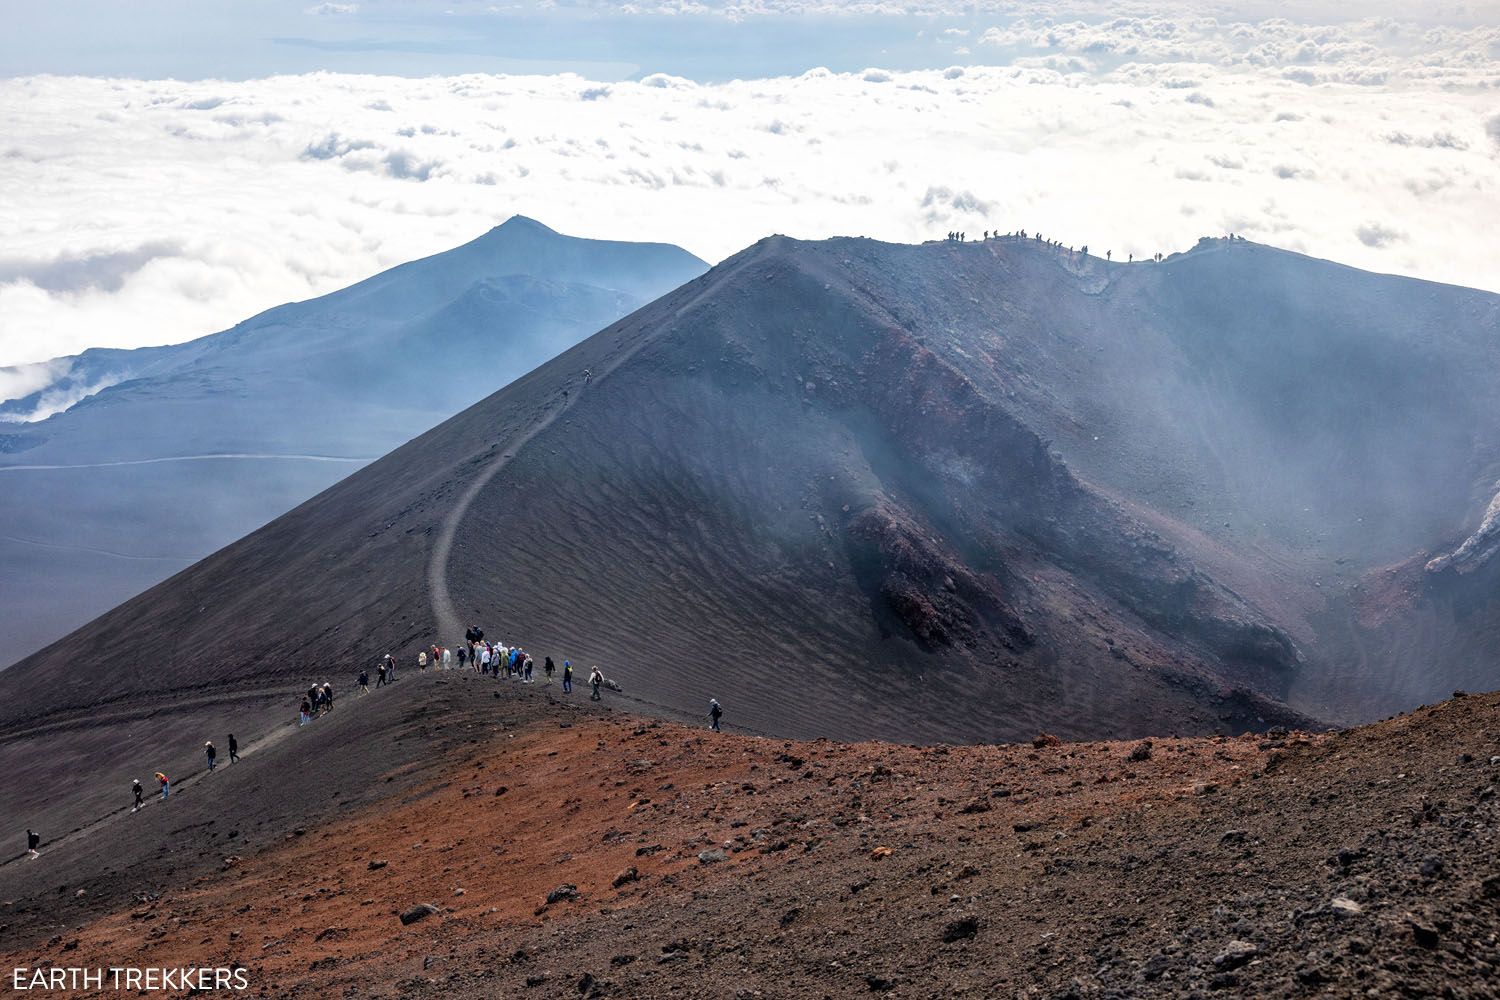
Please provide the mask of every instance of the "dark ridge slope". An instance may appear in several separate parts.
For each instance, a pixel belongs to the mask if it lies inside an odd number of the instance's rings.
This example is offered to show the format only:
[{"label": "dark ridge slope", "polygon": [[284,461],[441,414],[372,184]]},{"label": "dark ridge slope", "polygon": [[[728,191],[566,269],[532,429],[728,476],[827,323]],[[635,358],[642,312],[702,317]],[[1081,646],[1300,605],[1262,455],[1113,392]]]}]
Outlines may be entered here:
[{"label": "dark ridge slope", "polygon": [[[1495,675],[1483,642],[1500,620],[1483,568],[1491,548],[1479,521],[1494,484],[1497,296],[1360,272],[1249,244],[1211,241],[1160,264],[1112,265],[1027,241],[895,246],[848,238],[811,244],[772,237],[640,310],[267,526],[0,677],[0,725],[193,687],[236,687],[343,670],[435,641],[453,645],[468,622],[586,668],[596,662],[639,697],[695,713],[715,694],[739,723],[774,733],[932,741],[1240,730],[1303,720],[1284,700],[1321,719],[1360,717]],[[69,670],[85,652],[119,665],[102,676]],[[1476,534],[1459,558],[1427,564]]]},{"label": "dark ridge slope", "polygon": [[[769,239],[621,322],[276,521],[0,677],[0,690],[30,688],[26,708],[1,710],[6,720],[186,687],[267,683],[319,664],[320,673],[458,636],[434,633],[427,560],[470,485],[490,476],[450,527],[454,546],[442,574],[459,616],[607,670],[644,698],[692,709],[713,692],[733,705],[738,721],[777,732],[939,740],[1014,738],[1045,728],[1072,735],[1240,728],[1297,718],[1271,701],[1299,670],[1295,644],[1255,607],[1195,567],[1157,530],[1076,478],[1010,404],[1004,373],[970,363],[992,318],[974,301],[966,335],[943,312],[965,286],[985,281],[997,305],[1028,297],[1035,270],[1053,266],[1029,245],[955,257],[946,247],[905,248],[849,239],[811,245]],[[56,669],[83,643],[121,669],[86,679]],[[1052,281],[1059,297],[1086,295],[1088,282],[1061,271]],[[910,289],[868,279],[902,274]]]}]

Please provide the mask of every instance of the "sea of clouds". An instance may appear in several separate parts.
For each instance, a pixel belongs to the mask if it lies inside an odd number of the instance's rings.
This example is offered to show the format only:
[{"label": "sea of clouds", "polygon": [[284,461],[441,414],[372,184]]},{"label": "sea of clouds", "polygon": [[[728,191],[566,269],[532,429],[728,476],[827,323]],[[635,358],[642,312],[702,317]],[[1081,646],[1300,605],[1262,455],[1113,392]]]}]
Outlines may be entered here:
[{"label": "sea of clouds", "polygon": [[[0,80],[0,365],[36,362],[94,347],[172,343],[218,330],[272,305],[325,293],[386,267],[454,246],[519,212],[573,235],[674,242],[714,262],[774,231],[811,239],[844,233],[904,241],[940,238],[947,230],[1028,229],[1120,259],[1188,248],[1199,236],[1229,233],[1371,269],[1500,290],[1500,28],[1471,23],[1419,24],[1386,17],[1334,25],[1140,13],[1067,19],[1023,15],[983,29],[931,26],[953,53],[951,68],[915,71],[881,69],[705,84],[660,74],[629,82],[597,82],[577,76],[450,76],[415,79],[318,73],[221,83],[46,76]],[[41,377],[34,368],[0,383],[1,393]],[[751,17],[756,5],[719,5],[719,12]]]}]

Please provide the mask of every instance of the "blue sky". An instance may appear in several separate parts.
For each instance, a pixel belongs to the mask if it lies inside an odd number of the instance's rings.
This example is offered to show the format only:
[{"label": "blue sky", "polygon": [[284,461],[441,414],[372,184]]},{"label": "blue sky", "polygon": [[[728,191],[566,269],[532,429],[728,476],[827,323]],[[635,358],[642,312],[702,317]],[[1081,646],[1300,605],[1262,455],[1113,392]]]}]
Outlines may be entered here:
[{"label": "blue sky", "polygon": [[853,71],[872,64],[905,69],[948,65],[954,46],[933,28],[969,24],[973,15],[860,15],[772,13],[738,20],[713,12],[671,15],[528,5],[491,10],[492,5],[397,3],[176,2],[85,0],[77,3],[13,5],[0,44],[0,64],[9,76],[48,73],[191,79],[216,78],[241,79],[318,70],[415,76],[466,73],[550,73],[570,71],[598,80],[617,80],[659,71],[706,81],[799,73],[816,65]]}]

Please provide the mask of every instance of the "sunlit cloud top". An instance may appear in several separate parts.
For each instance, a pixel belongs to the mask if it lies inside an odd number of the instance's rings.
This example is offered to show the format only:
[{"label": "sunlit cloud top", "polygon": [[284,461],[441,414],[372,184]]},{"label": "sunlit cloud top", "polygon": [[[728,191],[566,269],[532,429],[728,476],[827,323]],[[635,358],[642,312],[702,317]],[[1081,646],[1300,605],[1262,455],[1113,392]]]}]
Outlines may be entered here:
[{"label": "sunlit cloud top", "polygon": [[[909,31],[942,60],[918,70],[876,60],[855,68],[711,82],[656,71],[625,79],[581,73],[440,75],[418,79],[308,72],[234,82],[35,77],[0,81],[0,210],[8,229],[0,250],[0,364],[39,361],[91,347],[173,342],[221,329],[265,307],[330,291],[379,269],[463,242],[518,211],[580,236],[671,241],[715,261],[773,231],[810,238],[849,233],[911,242],[961,230],[1025,228],[1121,257],[1171,251],[1225,232],[1373,269],[1500,290],[1492,236],[1500,224],[1500,30],[1462,6],[1444,23],[1385,17],[1297,23],[1283,16],[1231,21],[1203,13],[1091,16],[1082,2],[1066,18],[1004,3],[1007,17],[931,18]],[[296,13],[306,19],[357,20],[382,7],[372,1],[347,12]]]}]

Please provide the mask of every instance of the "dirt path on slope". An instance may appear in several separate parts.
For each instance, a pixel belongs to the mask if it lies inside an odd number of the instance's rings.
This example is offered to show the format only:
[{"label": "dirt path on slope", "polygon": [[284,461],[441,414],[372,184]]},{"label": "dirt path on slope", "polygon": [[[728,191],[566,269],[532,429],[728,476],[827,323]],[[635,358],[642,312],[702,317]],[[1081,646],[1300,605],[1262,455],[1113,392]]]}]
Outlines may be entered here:
[{"label": "dirt path on slope", "polygon": [[[621,347],[615,357],[586,376],[580,374],[557,387],[561,392],[561,400],[555,393],[529,426],[511,440],[498,457],[482,469],[460,496],[443,520],[428,563],[428,583],[434,619],[440,636],[460,635],[463,629],[448,583],[448,565],[457,531],[473,502],[494,477],[504,469],[522,449],[572,407],[596,381],[609,375],[651,342],[650,331],[637,331],[635,342]],[[709,285],[675,312],[679,317],[712,291],[714,285]]]},{"label": "dirt path on slope", "polygon": [[[123,818],[135,814],[135,810],[128,804],[107,812],[69,832],[49,839],[44,846],[49,851],[92,836]],[[237,753],[241,759],[280,743],[300,728],[294,721],[276,726],[262,735],[240,743]],[[210,773],[205,760],[203,766],[171,781],[171,790],[175,792],[195,786]],[[159,787],[152,778],[142,782],[146,791],[142,811],[163,804]],[[23,853],[0,861],[0,869],[23,862],[27,856]],[[231,766],[227,743],[220,751],[218,767]],[[224,700],[233,700],[233,696],[227,696]]]}]

